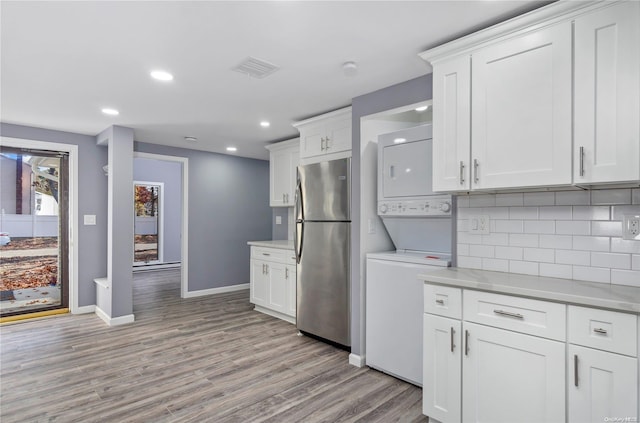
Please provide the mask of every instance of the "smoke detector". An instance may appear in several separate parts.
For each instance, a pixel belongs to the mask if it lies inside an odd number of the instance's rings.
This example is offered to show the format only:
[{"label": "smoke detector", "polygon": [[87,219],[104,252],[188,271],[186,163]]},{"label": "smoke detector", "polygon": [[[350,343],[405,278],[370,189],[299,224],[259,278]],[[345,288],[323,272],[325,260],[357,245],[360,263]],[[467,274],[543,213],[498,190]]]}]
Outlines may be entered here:
[{"label": "smoke detector", "polygon": [[352,77],[356,75],[358,70],[356,62],[352,61],[348,61],[344,63],[343,63],[342,67],[344,75],[348,77]]},{"label": "smoke detector", "polygon": [[241,73],[254,78],[261,79],[275,72],[281,68],[273,64],[263,60],[253,57],[249,56],[243,61],[231,70]]},{"label": "smoke detector", "polygon": [[197,142],[197,138],[192,136],[185,136],[184,139],[186,142],[190,142],[192,143]]}]

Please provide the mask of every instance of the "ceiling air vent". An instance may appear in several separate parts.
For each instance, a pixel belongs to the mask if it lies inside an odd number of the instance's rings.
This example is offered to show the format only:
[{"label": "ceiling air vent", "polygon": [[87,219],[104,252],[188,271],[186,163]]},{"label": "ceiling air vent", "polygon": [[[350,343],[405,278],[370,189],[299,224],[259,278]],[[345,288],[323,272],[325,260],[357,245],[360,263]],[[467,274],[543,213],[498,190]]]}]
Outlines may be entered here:
[{"label": "ceiling air vent", "polygon": [[273,64],[254,57],[249,57],[235,67],[231,69],[233,70],[242,73],[254,78],[261,79],[273,73],[279,69],[279,67]]}]

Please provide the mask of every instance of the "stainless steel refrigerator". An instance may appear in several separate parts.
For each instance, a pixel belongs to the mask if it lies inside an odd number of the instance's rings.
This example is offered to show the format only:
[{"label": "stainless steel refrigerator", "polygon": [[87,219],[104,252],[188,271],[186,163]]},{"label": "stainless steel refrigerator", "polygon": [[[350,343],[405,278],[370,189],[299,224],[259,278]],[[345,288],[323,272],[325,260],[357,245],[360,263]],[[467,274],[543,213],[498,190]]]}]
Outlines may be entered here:
[{"label": "stainless steel refrigerator", "polygon": [[296,217],[295,244],[297,267],[297,328],[302,332],[314,335],[344,346],[350,346],[350,235],[351,224],[350,207],[351,185],[351,165],[350,158],[298,166],[295,211]]}]

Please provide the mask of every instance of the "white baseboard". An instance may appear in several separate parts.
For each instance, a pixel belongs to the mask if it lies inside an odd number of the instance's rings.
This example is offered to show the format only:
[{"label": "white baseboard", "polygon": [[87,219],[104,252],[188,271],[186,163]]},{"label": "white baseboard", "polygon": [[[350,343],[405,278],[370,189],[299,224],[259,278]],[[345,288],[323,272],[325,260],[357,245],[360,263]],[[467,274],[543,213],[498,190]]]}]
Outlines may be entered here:
[{"label": "white baseboard", "polygon": [[280,319],[288,322],[295,325],[296,323],[296,318],[294,317],[289,316],[276,311],[271,310],[260,306],[254,305],[254,310]]},{"label": "white baseboard", "polygon": [[249,289],[250,286],[248,282],[244,284],[240,284],[216,288],[207,289],[195,291],[188,291],[184,296],[184,298],[189,298],[210,295],[237,291]]},{"label": "white baseboard", "polygon": [[102,310],[99,307],[95,306],[95,311],[96,315],[102,319],[108,326],[117,326],[126,324],[133,323],[135,319],[133,314],[112,318],[109,316]]},{"label": "white baseboard", "polygon": [[351,353],[349,356],[349,364],[360,368],[365,366],[365,357]]},{"label": "white baseboard", "polygon": [[72,309],[71,313],[74,314],[85,314],[94,313],[96,310],[96,305],[89,305],[87,306],[82,306]]}]

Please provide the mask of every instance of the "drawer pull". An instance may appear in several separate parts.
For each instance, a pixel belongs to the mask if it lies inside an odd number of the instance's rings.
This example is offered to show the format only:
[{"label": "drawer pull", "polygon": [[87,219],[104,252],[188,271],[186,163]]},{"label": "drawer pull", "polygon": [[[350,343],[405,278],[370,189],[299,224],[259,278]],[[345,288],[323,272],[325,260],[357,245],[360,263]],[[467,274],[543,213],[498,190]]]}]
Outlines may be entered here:
[{"label": "drawer pull", "polygon": [[450,343],[451,349],[450,347],[451,352],[454,352],[455,345],[454,344],[454,334],[455,332],[453,327],[451,327],[450,332]]},{"label": "drawer pull", "polygon": [[518,319],[524,319],[524,317],[522,314],[509,312],[508,311],[498,310],[494,310],[494,313],[500,315],[511,317]]},{"label": "drawer pull", "polygon": [[576,355],[574,355],[574,383],[575,387],[578,387],[579,385],[578,372],[578,356]]},{"label": "drawer pull", "polygon": [[270,253],[262,253],[263,256],[270,256]]},{"label": "drawer pull", "polygon": [[600,328],[595,328],[594,327],[593,332],[595,332],[599,334],[605,335],[607,334],[607,330]]},{"label": "drawer pull", "polygon": [[468,356],[469,346],[469,331],[467,330],[465,330],[465,356]]},{"label": "drawer pull", "polygon": [[436,303],[440,305],[444,305],[444,300],[440,299],[438,299],[437,298]]}]

